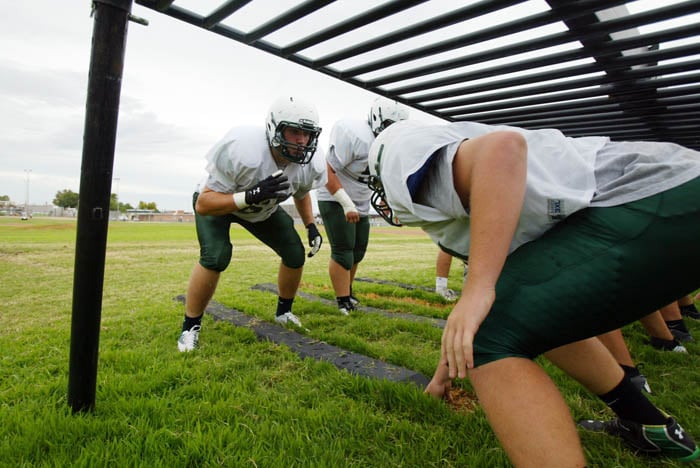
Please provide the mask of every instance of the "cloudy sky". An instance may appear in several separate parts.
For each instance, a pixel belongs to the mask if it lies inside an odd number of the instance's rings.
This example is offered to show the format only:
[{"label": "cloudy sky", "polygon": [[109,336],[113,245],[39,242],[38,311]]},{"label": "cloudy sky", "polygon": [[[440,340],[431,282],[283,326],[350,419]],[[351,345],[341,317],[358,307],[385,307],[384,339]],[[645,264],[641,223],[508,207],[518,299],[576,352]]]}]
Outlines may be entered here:
[{"label": "cloudy sky", "polygon": [[[159,209],[189,209],[192,189],[203,174],[204,154],[230,127],[239,124],[263,124],[267,106],[280,94],[294,94],[313,100],[318,107],[324,132],[320,141],[325,148],[332,123],[343,116],[364,118],[374,97],[371,93],[145,8],[134,3],[132,14],[148,19],[149,26],[129,23],[112,188],[121,201],[136,206],[139,201],[156,202]],[[87,80],[93,24],[90,0],[0,0],[3,12],[0,22],[0,195],[9,195],[13,201],[24,203],[28,187],[30,204],[50,203],[60,189],[79,190]],[[432,117],[413,112],[412,116],[431,121]]]}]

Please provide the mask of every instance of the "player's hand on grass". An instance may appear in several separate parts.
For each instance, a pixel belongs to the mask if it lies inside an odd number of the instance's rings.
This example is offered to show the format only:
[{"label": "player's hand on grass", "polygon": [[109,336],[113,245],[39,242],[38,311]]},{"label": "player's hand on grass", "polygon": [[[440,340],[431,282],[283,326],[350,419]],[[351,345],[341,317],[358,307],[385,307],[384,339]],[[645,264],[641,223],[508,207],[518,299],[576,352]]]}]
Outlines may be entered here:
[{"label": "player's hand on grass", "polygon": [[452,379],[449,378],[449,371],[447,358],[445,354],[441,352],[441,358],[437,368],[431,380],[426,387],[424,391],[427,394],[438,400],[444,399],[449,401],[449,394],[452,384]]},{"label": "player's hand on grass", "polygon": [[442,337],[442,352],[447,358],[450,378],[467,378],[467,369],[474,368],[473,347],[474,338],[481,324],[488,314],[495,299],[495,293],[494,289],[478,290],[467,285],[463,293],[448,317]]}]

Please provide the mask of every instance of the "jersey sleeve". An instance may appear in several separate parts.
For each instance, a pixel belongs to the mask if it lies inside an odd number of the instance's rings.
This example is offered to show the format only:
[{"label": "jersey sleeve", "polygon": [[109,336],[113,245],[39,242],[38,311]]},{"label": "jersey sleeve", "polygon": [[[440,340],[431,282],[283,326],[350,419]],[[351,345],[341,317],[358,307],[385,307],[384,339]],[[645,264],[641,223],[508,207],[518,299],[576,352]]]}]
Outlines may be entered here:
[{"label": "jersey sleeve", "polygon": [[352,163],[355,152],[355,140],[346,127],[338,122],[332,129],[330,137],[329,151],[327,157],[328,163],[336,172],[341,170]]},{"label": "jersey sleeve", "polygon": [[209,174],[206,185],[212,190],[224,193],[231,193],[249,188],[256,182],[256,167],[243,158],[238,158],[234,157],[236,149],[236,141],[227,141],[216,145],[209,152],[206,157],[207,161],[206,169]]}]

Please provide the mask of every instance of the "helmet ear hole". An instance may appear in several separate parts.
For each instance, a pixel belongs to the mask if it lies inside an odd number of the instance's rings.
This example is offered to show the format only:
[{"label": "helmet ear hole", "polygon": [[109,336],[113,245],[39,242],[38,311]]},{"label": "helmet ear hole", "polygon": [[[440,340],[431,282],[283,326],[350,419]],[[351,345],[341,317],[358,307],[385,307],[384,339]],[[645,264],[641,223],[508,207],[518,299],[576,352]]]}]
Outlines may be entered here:
[{"label": "helmet ear hole", "polygon": [[[319,125],[319,117],[315,106],[303,100],[292,97],[283,97],[275,100],[268,111],[265,128],[269,145],[279,151],[282,157],[294,163],[305,165],[310,162],[317,149],[318,139],[322,129]],[[286,140],[284,133],[285,129],[291,127],[309,134],[308,142],[304,144]]]}]

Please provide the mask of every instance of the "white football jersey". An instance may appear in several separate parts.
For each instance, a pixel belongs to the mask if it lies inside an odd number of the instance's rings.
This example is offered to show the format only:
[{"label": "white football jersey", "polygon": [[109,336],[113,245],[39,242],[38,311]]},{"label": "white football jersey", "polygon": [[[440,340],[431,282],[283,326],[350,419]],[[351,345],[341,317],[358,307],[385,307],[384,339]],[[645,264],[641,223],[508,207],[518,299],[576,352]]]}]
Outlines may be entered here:
[{"label": "white football jersey", "polygon": [[[367,185],[367,179],[369,174],[368,161],[369,148],[375,137],[366,121],[354,119],[341,119],[332,127],[327,155],[327,162],[333,169],[346,192],[357,208],[360,215],[365,217],[369,212],[369,201],[371,192]],[[317,193],[318,201],[336,201],[326,188],[322,186]]]},{"label": "white football jersey", "polygon": [[[281,169],[288,178],[290,186],[287,194],[301,200],[311,190],[325,185],[327,178],[324,154],[322,150],[318,148],[311,162],[305,165],[290,163],[279,166],[272,155],[263,127],[243,126],[231,129],[206,155],[208,176],[203,183],[212,190],[223,193],[232,193],[244,191]],[[260,204],[247,207],[234,213],[235,216],[250,222],[259,222],[265,220],[275,211],[277,203],[271,199]]]},{"label": "white football jersey", "polygon": [[[409,121],[394,123],[380,134],[372,145],[373,161],[379,153],[379,170],[387,201],[401,224],[420,226],[437,243],[466,258],[469,247],[469,215],[461,203],[453,185],[452,164],[457,148],[462,141],[498,130],[515,130],[527,139],[528,153],[528,174],[524,205],[510,251],[540,235],[562,219],[589,205],[595,190],[594,168],[596,152],[609,141],[604,137],[570,139],[557,130],[528,131],[512,127],[483,125],[478,123],[464,122],[441,125],[427,125]],[[417,185],[423,193],[410,193]],[[421,173],[427,179],[414,180]],[[415,202],[414,198],[425,200],[422,204]],[[421,171],[429,166],[429,170]]]}]

